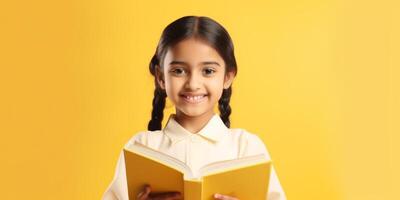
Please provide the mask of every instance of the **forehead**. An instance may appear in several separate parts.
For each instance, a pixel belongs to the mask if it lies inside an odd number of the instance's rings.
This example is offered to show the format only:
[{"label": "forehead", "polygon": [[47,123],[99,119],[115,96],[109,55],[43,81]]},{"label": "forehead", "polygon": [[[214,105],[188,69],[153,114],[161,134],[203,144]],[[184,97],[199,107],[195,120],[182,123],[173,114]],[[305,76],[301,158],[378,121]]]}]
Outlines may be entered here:
[{"label": "forehead", "polygon": [[222,66],[224,63],[224,61],[217,51],[211,46],[207,43],[201,40],[197,39],[189,38],[191,39],[186,39],[178,43],[171,48],[169,48],[165,57],[165,64],[169,65],[169,62],[177,60],[189,63],[190,64],[195,64],[206,61],[213,61],[217,62]]}]

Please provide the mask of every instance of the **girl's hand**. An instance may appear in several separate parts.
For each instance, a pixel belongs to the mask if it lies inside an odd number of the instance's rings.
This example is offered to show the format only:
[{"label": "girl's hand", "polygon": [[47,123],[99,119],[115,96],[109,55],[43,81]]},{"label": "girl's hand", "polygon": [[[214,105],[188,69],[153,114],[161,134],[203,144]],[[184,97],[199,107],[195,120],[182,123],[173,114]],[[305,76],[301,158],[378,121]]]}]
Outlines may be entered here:
[{"label": "girl's hand", "polygon": [[218,200],[240,200],[237,198],[229,196],[216,193],[215,195],[214,193],[214,198]]},{"label": "girl's hand", "polygon": [[183,199],[181,196],[180,192],[165,192],[151,193],[151,189],[150,185],[145,185],[142,191],[137,195],[136,200],[179,200]]}]

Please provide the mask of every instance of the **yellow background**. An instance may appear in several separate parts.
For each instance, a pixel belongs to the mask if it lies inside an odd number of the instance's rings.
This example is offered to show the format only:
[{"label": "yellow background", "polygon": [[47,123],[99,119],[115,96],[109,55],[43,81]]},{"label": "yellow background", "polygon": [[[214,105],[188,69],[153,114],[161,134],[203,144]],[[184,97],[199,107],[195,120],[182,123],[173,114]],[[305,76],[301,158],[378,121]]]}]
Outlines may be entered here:
[{"label": "yellow background", "polygon": [[[399,6],[392,1],[333,0],[329,1],[312,0],[250,1],[137,1],[133,0],[117,1],[2,1],[0,7],[0,95],[0,113],[1,199],[99,199],[111,180],[121,148],[137,131],[146,129],[150,114],[153,89],[153,80],[148,71],[148,65],[164,26],[183,15],[205,15],[217,20],[230,32],[234,42],[239,72],[233,86],[232,109],[232,127],[244,128],[259,135],[266,144],[275,163],[278,175],[289,199],[347,199],[351,200],[400,199],[395,193],[395,180],[400,178],[394,170],[400,168],[395,158],[399,150],[395,143],[399,137],[399,50],[399,15]],[[169,102],[166,115],[174,110]]]}]

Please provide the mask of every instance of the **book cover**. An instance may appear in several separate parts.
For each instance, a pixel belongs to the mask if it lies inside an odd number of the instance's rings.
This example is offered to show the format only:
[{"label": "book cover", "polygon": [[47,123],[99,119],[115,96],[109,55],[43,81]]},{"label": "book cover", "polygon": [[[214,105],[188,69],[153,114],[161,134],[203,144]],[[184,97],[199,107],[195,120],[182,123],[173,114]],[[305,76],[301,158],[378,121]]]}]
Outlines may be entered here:
[{"label": "book cover", "polygon": [[135,143],[130,148],[124,148],[124,153],[127,181],[129,197],[130,200],[135,200],[136,196],[145,184],[150,184],[152,188],[152,192],[157,192],[180,191],[185,200],[213,200],[213,194],[219,193],[236,197],[240,199],[265,200],[267,196],[271,165],[271,161],[266,159],[264,155],[262,154],[231,160],[224,160],[208,164],[204,166],[198,171],[194,172],[183,162],[171,156],[145,146],[139,143]]}]

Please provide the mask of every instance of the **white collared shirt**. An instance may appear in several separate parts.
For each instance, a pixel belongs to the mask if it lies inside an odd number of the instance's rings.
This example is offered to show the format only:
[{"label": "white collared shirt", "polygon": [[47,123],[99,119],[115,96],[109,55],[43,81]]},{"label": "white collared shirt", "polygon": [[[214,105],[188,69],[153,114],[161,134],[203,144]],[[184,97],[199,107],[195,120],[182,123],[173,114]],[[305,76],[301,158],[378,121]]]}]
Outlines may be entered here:
[{"label": "white collared shirt", "polygon": [[[233,129],[227,128],[218,114],[215,114],[199,132],[195,134],[188,131],[183,127],[174,119],[175,114],[171,114],[164,129],[155,131],[143,131],[139,132],[132,137],[125,146],[129,148],[135,141],[172,156],[186,163],[194,172],[203,166],[213,162],[224,160],[237,158],[264,153],[268,160],[271,159],[268,151],[261,139],[258,136],[243,129]],[[113,180],[107,189],[103,196],[103,200],[128,200],[128,195],[126,179],[125,163],[122,149],[121,151]],[[273,165],[272,165],[268,194],[268,200],[286,200],[286,196],[282,188]]]}]

